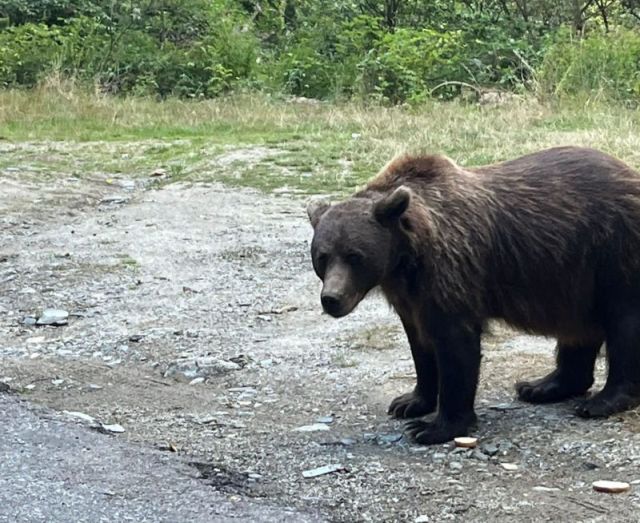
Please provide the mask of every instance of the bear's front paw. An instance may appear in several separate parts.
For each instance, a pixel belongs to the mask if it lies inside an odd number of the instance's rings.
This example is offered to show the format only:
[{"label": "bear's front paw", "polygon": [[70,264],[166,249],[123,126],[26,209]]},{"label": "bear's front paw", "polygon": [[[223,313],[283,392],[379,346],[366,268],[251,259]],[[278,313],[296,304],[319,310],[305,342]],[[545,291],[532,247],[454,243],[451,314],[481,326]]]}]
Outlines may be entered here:
[{"label": "bear's front paw", "polygon": [[588,375],[584,377],[563,374],[556,370],[548,375],[537,380],[517,382],[515,388],[518,396],[520,400],[531,403],[550,403],[562,401],[572,397],[584,394],[590,387],[593,381],[592,377]]},{"label": "bear's front paw", "polygon": [[438,416],[432,421],[415,420],[407,423],[404,429],[415,442],[426,445],[450,442],[456,437],[467,436],[470,430],[475,423],[475,415],[462,419],[463,420],[452,421],[444,420]]},{"label": "bear's front paw", "polygon": [[634,408],[640,404],[640,386],[630,387],[623,386],[614,388],[606,388],[591,398],[578,405],[576,411],[579,416],[586,418],[596,418],[605,417]]},{"label": "bear's front paw", "polygon": [[405,419],[424,416],[435,411],[437,404],[436,398],[430,399],[425,398],[419,395],[416,391],[413,391],[396,397],[391,403],[388,410],[388,414],[397,419]]}]

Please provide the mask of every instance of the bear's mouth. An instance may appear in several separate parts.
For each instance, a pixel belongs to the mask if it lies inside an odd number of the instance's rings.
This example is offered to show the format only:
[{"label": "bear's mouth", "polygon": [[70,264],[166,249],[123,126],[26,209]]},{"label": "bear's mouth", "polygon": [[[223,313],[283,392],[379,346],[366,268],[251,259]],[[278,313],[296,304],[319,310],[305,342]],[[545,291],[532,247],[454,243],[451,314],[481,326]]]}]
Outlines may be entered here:
[{"label": "bear's mouth", "polygon": [[334,318],[341,318],[351,313],[361,300],[362,296],[357,295],[350,298],[340,297],[342,298],[336,298],[331,296],[323,295],[321,299],[321,302],[324,313],[328,314]]}]

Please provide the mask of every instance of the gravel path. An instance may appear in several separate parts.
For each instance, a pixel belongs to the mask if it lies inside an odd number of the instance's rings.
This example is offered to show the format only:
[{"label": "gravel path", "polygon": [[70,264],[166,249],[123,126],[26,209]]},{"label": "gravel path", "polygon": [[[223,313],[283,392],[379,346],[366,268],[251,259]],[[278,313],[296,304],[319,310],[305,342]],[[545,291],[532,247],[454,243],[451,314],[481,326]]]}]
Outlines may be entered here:
[{"label": "gravel path", "polygon": [[[513,384],[516,380],[544,374],[553,364],[552,341],[513,333],[497,325],[486,337],[478,405],[480,447],[474,451],[457,451],[449,445],[418,447],[401,438],[402,423],[387,419],[386,408],[393,397],[413,387],[412,361],[397,319],[378,295],[368,298],[352,315],[337,321],[320,314],[318,284],[307,255],[311,235],[302,200],[210,185],[170,185],[156,191],[125,183],[116,188],[95,182],[74,182],[74,190],[41,185],[26,187],[8,175],[11,202],[0,196],[4,232],[0,242],[0,379],[31,402],[54,410],[83,412],[103,425],[120,425],[125,432],[107,435],[83,428],[88,437],[121,445],[120,466],[150,454],[167,476],[174,473],[189,488],[180,490],[187,504],[207,512],[197,492],[205,482],[214,500],[283,507],[339,521],[538,521],[547,519],[585,521],[636,521],[640,503],[640,415],[636,411],[605,421],[582,420],[572,415],[572,404],[535,407],[514,401]],[[591,483],[599,478],[636,482],[629,493],[614,496],[592,492]],[[26,325],[48,307],[68,311],[67,324],[59,327]],[[38,489],[39,460],[25,460],[24,479]],[[202,479],[185,478],[174,461],[196,463]],[[336,471],[309,479],[302,472],[332,464]],[[7,472],[2,496],[21,496],[16,481],[6,481]],[[33,416],[27,409],[3,405],[10,417]],[[67,423],[41,421],[53,432],[69,430]],[[514,463],[517,470],[506,470],[501,463]]]}]

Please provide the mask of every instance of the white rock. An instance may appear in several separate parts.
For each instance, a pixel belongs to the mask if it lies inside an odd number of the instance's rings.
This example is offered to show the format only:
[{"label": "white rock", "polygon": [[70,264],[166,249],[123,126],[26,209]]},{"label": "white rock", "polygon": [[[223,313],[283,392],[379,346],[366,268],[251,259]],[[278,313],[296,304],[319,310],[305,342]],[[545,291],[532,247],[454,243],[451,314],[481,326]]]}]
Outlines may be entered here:
[{"label": "white rock", "polygon": [[45,309],[37,320],[35,325],[63,325],[67,324],[69,314],[67,311],[60,309]]},{"label": "white rock", "polygon": [[105,430],[112,433],[121,433],[125,432],[125,428],[118,424],[111,424],[107,425],[103,424],[100,426]]},{"label": "white rock", "polygon": [[326,424],[322,423],[314,423],[314,424],[302,426],[297,428],[293,429],[293,431],[300,432],[306,432],[325,431],[329,431],[330,429]]},{"label": "white rock", "polygon": [[518,470],[518,465],[511,463],[502,463],[500,464],[503,469],[509,471],[514,471]]},{"label": "white rock", "polygon": [[75,411],[66,411],[66,410],[62,412],[67,415],[72,417],[77,418],[90,423],[94,423],[95,422],[95,418],[87,414],[81,412]]},{"label": "white rock", "polygon": [[189,382],[189,385],[195,385],[203,383],[205,380],[205,378],[203,377],[198,377],[196,378],[195,378]]},{"label": "white rock", "polygon": [[303,477],[308,478],[312,478],[340,471],[344,469],[344,466],[341,464],[331,464],[320,467],[303,471]]},{"label": "white rock", "polygon": [[428,523],[430,520],[428,516],[424,515],[420,515],[414,519],[414,523]]}]

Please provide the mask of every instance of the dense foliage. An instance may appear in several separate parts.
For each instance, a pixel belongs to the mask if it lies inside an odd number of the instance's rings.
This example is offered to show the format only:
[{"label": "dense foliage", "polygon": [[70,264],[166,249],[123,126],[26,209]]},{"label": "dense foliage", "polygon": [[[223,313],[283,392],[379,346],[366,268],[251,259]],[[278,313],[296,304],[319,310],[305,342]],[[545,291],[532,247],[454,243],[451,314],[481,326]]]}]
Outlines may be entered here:
[{"label": "dense foliage", "polygon": [[389,102],[418,101],[431,96],[446,98],[456,96],[469,84],[472,88],[531,89],[558,95],[597,91],[624,100],[640,98],[640,0],[352,0],[324,2],[309,0],[144,0],[140,2],[107,0],[0,0],[0,86],[31,86],[53,72],[94,84],[106,92],[207,97],[238,89],[256,89],[316,98],[353,98]]}]

